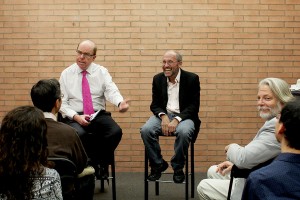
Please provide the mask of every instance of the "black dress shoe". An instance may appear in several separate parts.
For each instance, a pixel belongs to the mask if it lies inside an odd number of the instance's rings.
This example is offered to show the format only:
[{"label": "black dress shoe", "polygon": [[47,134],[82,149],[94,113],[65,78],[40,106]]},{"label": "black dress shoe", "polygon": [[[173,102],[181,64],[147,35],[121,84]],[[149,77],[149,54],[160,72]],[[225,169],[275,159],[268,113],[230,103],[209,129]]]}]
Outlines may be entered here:
[{"label": "black dress shoe", "polygon": [[176,170],[178,171],[174,171],[173,179],[174,183],[182,183],[185,179],[185,175],[183,171],[184,170]]},{"label": "black dress shoe", "polygon": [[100,173],[101,179],[106,180],[108,179],[109,175],[108,169],[108,165],[107,164],[104,164],[100,165]]},{"label": "black dress shoe", "polygon": [[150,181],[154,181],[158,180],[161,176],[162,172],[164,172],[168,167],[168,163],[164,160],[163,159],[163,163],[157,166],[151,167],[151,171],[149,177],[148,175],[148,180]]}]

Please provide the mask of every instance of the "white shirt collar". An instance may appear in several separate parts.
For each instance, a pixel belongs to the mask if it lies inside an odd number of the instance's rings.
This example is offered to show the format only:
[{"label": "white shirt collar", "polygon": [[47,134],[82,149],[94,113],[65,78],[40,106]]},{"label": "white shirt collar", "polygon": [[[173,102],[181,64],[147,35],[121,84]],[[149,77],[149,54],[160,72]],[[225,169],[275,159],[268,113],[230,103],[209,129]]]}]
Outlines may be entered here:
[{"label": "white shirt collar", "polygon": [[54,120],[55,121],[57,121],[57,116],[50,112],[44,112],[44,117],[46,118],[50,118]]}]

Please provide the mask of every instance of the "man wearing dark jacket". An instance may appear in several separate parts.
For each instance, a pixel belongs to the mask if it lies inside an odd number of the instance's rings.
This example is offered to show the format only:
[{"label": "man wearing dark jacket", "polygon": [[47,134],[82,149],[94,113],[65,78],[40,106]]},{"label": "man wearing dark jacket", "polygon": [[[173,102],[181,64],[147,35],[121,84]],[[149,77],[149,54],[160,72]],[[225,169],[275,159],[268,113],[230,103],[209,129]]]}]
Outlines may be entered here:
[{"label": "man wearing dark jacket", "polygon": [[[78,174],[81,174],[87,166],[87,162],[88,158],[86,154],[85,150],[77,133],[75,129],[70,126],[60,122],[57,122],[57,118],[56,115],[58,112],[62,103],[61,98],[62,96],[59,83],[56,79],[51,79],[47,80],[40,80],[32,87],[31,92],[31,98],[34,106],[42,110],[44,113],[47,125],[47,135],[49,155],[50,157],[61,158],[66,158],[72,161],[76,165]],[[94,181],[94,176],[87,177],[78,179],[80,185],[86,185],[78,194],[84,196],[85,199],[93,199],[94,188],[95,184]],[[93,172],[93,168],[88,170],[84,172],[88,171]],[[84,183],[80,183],[82,180]]]},{"label": "man wearing dark jacket", "polygon": [[171,165],[174,171],[173,179],[175,183],[181,183],[184,181],[185,177],[183,170],[186,156],[191,140],[196,138],[200,127],[200,120],[198,116],[200,101],[200,84],[199,77],[197,74],[185,71],[181,69],[182,63],[182,57],[177,51],[169,50],[163,55],[162,66],[163,72],[154,76],[152,86],[152,101],[150,108],[154,115],[150,117],[141,129],[141,136],[145,145],[147,153],[149,158],[151,170],[148,180],[153,181],[157,180],[161,177],[161,173],[168,168],[168,164],[163,158],[161,154],[161,149],[157,139],[158,135],[171,136],[175,135],[176,137],[174,147],[175,154],[171,160]]}]

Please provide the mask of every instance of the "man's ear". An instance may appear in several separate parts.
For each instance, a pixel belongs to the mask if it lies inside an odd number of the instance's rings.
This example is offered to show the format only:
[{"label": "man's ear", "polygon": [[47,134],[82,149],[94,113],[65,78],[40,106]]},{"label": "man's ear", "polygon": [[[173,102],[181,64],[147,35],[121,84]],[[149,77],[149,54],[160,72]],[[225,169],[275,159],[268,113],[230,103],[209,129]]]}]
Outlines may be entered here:
[{"label": "man's ear", "polygon": [[279,135],[282,136],[284,135],[285,131],[286,130],[284,125],[282,124],[284,123],[279,123],[278,132]]},{"label": "man's ear", "polygon": [[55,109],[57,113],[60,109],[62,102],[61,98],[57,99],[56,100],[55,105]]}]

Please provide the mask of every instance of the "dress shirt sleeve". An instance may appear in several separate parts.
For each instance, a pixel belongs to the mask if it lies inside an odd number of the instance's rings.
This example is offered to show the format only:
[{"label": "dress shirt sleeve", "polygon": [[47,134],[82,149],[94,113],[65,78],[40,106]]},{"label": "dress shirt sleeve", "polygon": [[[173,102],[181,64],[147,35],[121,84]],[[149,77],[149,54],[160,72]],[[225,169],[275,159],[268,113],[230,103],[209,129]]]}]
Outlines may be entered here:
[{"label": "dress shirt sleeve", "polygon": [[114,83],[110,74],[106,68],[104,71],[103,69],[103,75],[105,80],[104,82],[105,86],[105,90],[104,95],[105,95],[105,99],[116,106],[118,106],[118,104],[124,100],[118,88],[115,83]]},{"label": "dress shirt sleeve", "polygon": [[63,71],[59,80],[60,84],[61,93],[63,94],[62,100],[62,104],[60,110],[61,113],[63,117],[67,117],[66,116],[70,119],[73,119],[74,115],[75,115],[78,113],[72,109],[71,108],[69,105],[69,98],[67,90],[66,79],[67,78],[66,75],[65,71]]},{"label": "dress shirt sleeve", "polygon": [[259,131],[254,139],[247,145],[243,147],[237,144],[231,144],[227,151],[227,159],[236,165],[241,168],[251,169],[259,164],[271,159],[278,155],[280,152],[280,143],[276,140],[275,133],[275,118],[266,122],[264,125]]}]

